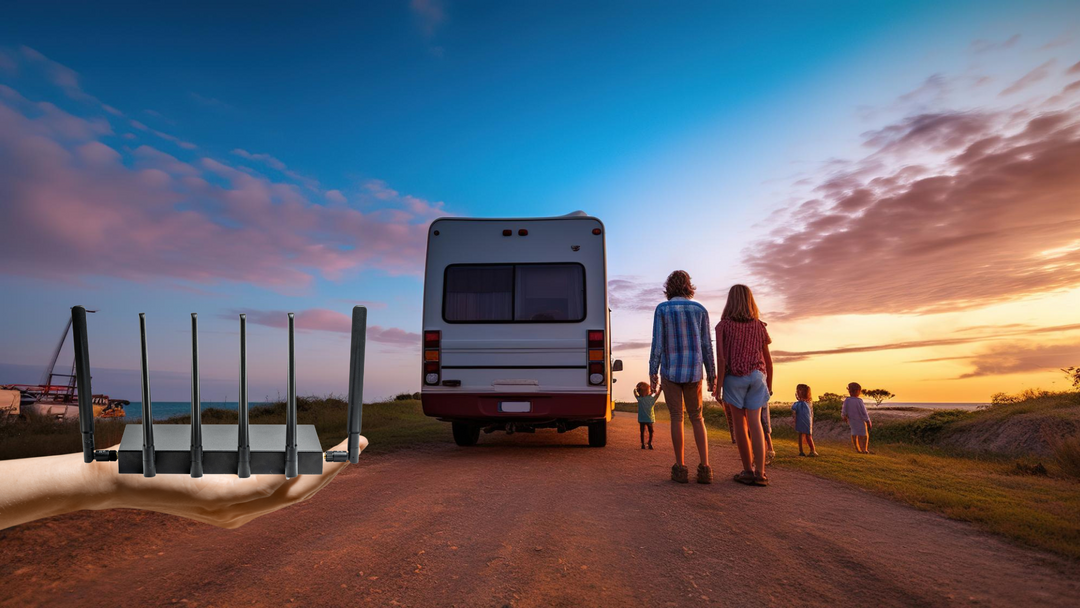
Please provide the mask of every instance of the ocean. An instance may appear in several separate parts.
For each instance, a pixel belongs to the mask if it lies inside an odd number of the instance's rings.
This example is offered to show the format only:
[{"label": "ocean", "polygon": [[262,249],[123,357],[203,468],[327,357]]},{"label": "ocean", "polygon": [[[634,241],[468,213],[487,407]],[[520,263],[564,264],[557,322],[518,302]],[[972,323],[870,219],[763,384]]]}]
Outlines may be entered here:
[{"label": "ocean", "polygon": [[[163,420],[180,415],[186,415],[190,413],[190,401],[179,402],[169,401],[154,401],[152,405],[154,421]],[[142,415],[142,406],[141,402],[134,401],[125,407],[125,419],[129,420],[140,419]],[[202,409],[214,408],[236,411],[238,407],[238,402],[202,402]],[[265,404],[265,402],[249,402],[249,409]]]}]

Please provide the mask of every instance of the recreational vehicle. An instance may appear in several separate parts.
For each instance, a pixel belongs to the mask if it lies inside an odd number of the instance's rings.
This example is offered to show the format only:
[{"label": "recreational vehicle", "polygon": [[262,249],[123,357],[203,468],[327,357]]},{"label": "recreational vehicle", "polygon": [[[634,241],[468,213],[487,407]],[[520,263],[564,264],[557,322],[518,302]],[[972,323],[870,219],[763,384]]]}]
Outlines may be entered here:
[{"label": "recreational vehicle", "polygon": [[611,361],[604,225],[597,219],[579,211],[562,217],[517,219],[441,218],[429,227],[424,290],[421,377],[421,400],[425,414],[451,423],[455,442],[463,447],[476,444],[482,431],[533,432],[538,428],[555,428],[559,433],[587,426],[589,446],[604,447],[613,407],[611,395],[612,372],[622,370],[622,361]]}]

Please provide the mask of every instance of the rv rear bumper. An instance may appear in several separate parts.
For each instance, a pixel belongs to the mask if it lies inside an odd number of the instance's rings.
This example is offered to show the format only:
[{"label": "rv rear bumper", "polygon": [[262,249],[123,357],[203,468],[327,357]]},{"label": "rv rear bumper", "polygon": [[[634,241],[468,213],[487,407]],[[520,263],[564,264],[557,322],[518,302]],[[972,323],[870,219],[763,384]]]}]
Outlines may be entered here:
[{"label": "rv rear bumper", "polygon": [[[609,397],[604,393],[567,393],[485,394],[473,393],[451,394],[421,393],[421,400],[425,415],[450,420],[538,422],[556,420],[597,420],[610,418]],[[529,412],[504,412],[503,403],[519,404],[523,402],[529,403]],[[506,409],[522,409],[518,406]]]}]

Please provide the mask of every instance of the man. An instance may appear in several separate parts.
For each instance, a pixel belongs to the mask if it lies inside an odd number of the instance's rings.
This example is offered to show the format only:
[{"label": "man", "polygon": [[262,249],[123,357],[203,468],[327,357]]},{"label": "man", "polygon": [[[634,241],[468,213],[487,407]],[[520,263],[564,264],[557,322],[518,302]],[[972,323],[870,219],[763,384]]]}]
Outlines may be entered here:
[{"label": "man", "polygon": [[687,272],[678,270],[671,273],[664,284],[667,301],[658,305],[655,311],[650,359],[650,378],[654,392],[660,383],[670,414],[672,439],[676,462],[672,469],[671,479],[680,483],[688,483],[688,470],[684,462],[684,444],[683,415],[684,409],[692,424],[700,461],[697,471],[697,483],[711,483],[713,477],[708,458],[707,436],[702,414],[702,365],[705,369],[709,392],[715,391],[716,375],[709,317],[705,307],[691,299],[696,291]]}]

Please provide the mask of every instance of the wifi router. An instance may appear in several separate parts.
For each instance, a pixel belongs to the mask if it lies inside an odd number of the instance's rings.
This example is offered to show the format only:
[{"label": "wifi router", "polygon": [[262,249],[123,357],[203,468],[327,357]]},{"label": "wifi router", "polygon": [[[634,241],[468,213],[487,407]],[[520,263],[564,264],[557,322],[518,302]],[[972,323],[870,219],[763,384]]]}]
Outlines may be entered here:
[{"label": "wifi router", "polygon": [[322,474],[322,461],[358,463],[361,423],[367,311],[363,306],[353,307],[347,423],[348,451],[323,452],[314,425],[297,425],[295,362],[294,313],[288,313],[288,352],[286,424],[249,425],[247,384],[246,315],[240,314],[238,425],[202,425],[200,399],[197,313],[191,315],[192,352],[191,377],[191,424],[154,424],[148,367],[145,313],[140,314],[142,395],[142,420],[140,425],[126,425],[118,451],[95,449],[91,380],[85,307],[77,306],[71,308],[80,423],[83,440],[84,462],[118,461],[119,473],[153,477],[157,474],[184,474],[197,478],[207,474],[234,474],[241,478],[264,474],[285,475],[287,479],[303,474]]}]

